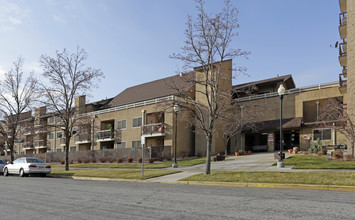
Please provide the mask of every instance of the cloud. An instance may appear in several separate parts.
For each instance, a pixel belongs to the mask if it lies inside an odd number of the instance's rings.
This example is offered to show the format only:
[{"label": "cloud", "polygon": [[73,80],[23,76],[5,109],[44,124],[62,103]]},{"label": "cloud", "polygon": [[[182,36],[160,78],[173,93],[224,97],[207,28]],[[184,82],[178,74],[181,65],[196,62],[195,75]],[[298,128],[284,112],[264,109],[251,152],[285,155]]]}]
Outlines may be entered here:
[{"label": "cloud", "polygon": [[68,22],[63,18],[57,15],[53,15],[52,17],[53,21],[57,22],[58,23],[63,23],[64,24]]},{"label": "cloud", "polygon": [[29,14],[30,10],[23,8],[22,8],[16,4],[15,3],[4,0],[0,0],[0,6],[1,4],[0,11],[0,31],[6,31],[13,30],[19,25],[23,24],[23,22]]}]

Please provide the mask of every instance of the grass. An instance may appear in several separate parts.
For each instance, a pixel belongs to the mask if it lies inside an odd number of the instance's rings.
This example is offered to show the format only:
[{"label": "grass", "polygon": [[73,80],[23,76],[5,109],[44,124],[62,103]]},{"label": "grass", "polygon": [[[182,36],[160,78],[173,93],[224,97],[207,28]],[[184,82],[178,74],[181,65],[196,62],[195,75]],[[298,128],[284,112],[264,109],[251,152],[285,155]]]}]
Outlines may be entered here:
[{"label": "grass", "polygon": [[199,181],[222,182],[230,182],[253,183],[268,183],[291,184],[305,184],[328,185],[336,185],[355,186],[355,172],[289,172],[285,173],[277,172],[248,172],[226,171],[215,171],[208,175],[200,174],[189,177],[180,181]]},{"label": "grass", "polygon": [[[79,164],[70,164],[70,167],[75,168],[113,168],[132,169],[140,169],[142,164],[138,163],[81,163]],[[179,166],[180,167],[197,165],[200,164],[205,163],[206,159],[205,157],[203,158],[198,158],[188,159],[177,161]],[[169,162],[164,162],[158,163],[156,162],[151,164],[147,163],[143,165],[147,169],[157,169],[171,167],[173,162],[174,161],[167,161]],[[65,166],[60,164],[52,163],[52,167],[57,168],[62,168]]]},{"label": "grass", "polygon": [[286,166],[287,165],[294,165],[293,169],[355,169],[355,161],[334,161],[336,160],[329,161],[328,158],[319,156],[311,155],[295,155],[284,160]]},{"label": "grass", "polygon": [[100,178],[123,179],[148,179],[165,175],[177,173],[180,171],[157,170],[145,170],[144,173],[144,177],[141,176],[141,171],[137,170],[126,170],[120,169],[112,170],[78,169],[72,169],[68,171],[66,171],[63,169],[52,169],[51,175],[59,177],[93,177]]}]

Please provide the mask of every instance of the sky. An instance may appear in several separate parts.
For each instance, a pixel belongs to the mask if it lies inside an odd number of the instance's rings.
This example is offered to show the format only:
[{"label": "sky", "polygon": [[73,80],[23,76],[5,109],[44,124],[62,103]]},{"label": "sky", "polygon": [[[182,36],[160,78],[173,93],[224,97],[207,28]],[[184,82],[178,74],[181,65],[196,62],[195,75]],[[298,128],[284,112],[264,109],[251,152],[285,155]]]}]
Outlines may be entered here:
[{"label": "sky", "polygon": [[[69,52],[74,52],[78,46],[86,50],[88,54],[87,66],[102,70],[105,76],[98,84],[98,88],[92,88],[88,101],[95,101],[113,97],[129,87],[174,75],[182,68],[182,63],[168,57],[172,54],[181,51],[185,38],[184,32],[188,15],[196,15],[196,3],[192,0],[25,0],[0,0],[0,79],[11,69],[13,61],[20,56],[25,58],[24,73],[34,72],[39,77],[42,71],[38,61],[42,53],[54,57],[56,50],[62,51],[65,47]],[[238,18],[240,27],[238,30],[239,36],[233,39],[231,47],[251,52],[248,58],[238,58],[233,60],[234,66],[243,66],[247,68],[246,74],[238,74],[233,82],[234,85],[288,74],[292,74],[297,87],[337,81],[341,69],[338,59],[338,50],[329,46],[340,40],[338,29],[340,8],[337,0],[230,0],[239,11]],[[223,0],[206,0],[207,11],[211,13],[219,12],[223,5]]]}]

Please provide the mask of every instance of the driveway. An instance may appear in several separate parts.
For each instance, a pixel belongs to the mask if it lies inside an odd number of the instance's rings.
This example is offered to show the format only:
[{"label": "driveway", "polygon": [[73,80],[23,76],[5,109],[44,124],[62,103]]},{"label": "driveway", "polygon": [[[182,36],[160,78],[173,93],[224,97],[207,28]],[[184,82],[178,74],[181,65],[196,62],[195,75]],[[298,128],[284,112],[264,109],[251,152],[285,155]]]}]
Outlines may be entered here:
[{"label": "driveway", "polygon": [[[235,170],[242,171],[280,171],[280,169],[275,166],[271,166],[278,161],[274,159],[274,152],[268,153],[255,153],[251,155],[239,156],[229,156],[225,161],[211,162],[211,170],[214,171],[237,171]],[[195,165],[195,166],[175,168],[167,168],[165,169],[178,170],[183,171],[183,172],[175,174],[149,179],[148,181],[155,182],[173,182],[196,174],[203,173],[205,168],[205,164]],[[284,171],[291,170],[291,166],[287,167],[281,169]]]}]

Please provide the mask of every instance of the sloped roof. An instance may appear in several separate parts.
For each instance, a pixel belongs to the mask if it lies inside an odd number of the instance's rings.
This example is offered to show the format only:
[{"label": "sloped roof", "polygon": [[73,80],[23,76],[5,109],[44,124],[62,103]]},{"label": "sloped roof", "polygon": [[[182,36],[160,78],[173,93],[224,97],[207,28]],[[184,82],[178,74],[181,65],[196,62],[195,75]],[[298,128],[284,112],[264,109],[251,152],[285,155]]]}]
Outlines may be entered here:
[{"label": "sloped roof", "polygon": [[251,82],[237,85],[233,86],[233,88],[236,92],[236,90],[241,90],[254,86],[270,84],[276,83],[278,82],[282,82],[286,83],[288,89],[290,89],[295,88],[295,84],[294,82],[291,74],[290,74],[288,75],[287,75],[271,78],[258,81]]},{"label": "sloped roof", "polygon": [[[138,102],[156,98],[177,94],[179,92],[174,88],[178,88],[184,91],[188,91],[191,87],[187,82],[183,80],[179,75],[169,77],[149,82],[131,87],[128,88],[116,96],[108,103],[101,108],[102,109]],[[184,75],[185,78],[195,77],[195,72],[193,71],[185,74]]]}]

